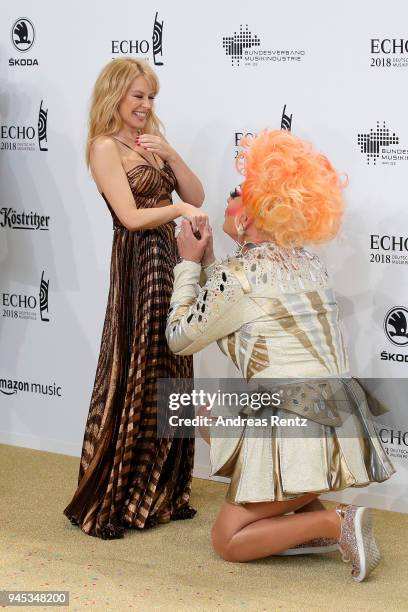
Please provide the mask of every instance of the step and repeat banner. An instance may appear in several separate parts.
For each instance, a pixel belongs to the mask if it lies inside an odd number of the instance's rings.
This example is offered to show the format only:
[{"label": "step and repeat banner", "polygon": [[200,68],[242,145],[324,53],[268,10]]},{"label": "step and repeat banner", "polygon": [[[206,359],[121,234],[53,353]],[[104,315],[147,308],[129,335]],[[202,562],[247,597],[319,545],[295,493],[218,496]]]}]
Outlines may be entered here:
[{"label": "step and repeat banner", "polygon": [[[241,179],[234,166],[242,137],[267,127],[291,129],[294,134],[313,141],[349,179],[347,211],[341,237],[319,252],[329,267],[337,293],[353,374],[371,383],[391,410],[381,430],[382,439],[399,472],[386,483],[336,496],[408,512],[408,422],[404,389],[389,379],[406,379],[408,371],[408,210],[407,206],[408,124],[406,117],[408,62],[408,5],[403,0],[381,3],[345,1],[329,7],[324,0],[284,3],[232,1],[197,3],[179,0],[144,3],[72,0],[63,2],[17,0],[3,6],[0,27],[0,233],[0,442],[79,456],[97,360],[108,289],[112,219],[86,168],[84,150],[90,94],[99,70],[114,57],[140,57],[151,63],[161,82],[156,111],[166,127],[166,137],[198,175],[206,188],[205,206],[213,223],[217,255],[232,253],[234,246],[221,230],[227,194]],[[231,377],[236,374],[215,345],[194,358],[198,378]],[[196,475],[207,477],[209,471],[207,448],[197,443]]]}]

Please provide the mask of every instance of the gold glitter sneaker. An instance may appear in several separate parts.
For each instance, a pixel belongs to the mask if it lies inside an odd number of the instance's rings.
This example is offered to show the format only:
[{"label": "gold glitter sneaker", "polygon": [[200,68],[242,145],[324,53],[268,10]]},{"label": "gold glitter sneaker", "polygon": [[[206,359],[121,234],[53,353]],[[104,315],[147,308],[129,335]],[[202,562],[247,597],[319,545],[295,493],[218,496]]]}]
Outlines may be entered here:
[{"label": "gold glitter sneaker", "polygon": [[338,541],[334,539],[328,538],[317,538],[310,540],[283,551],[274,556],[287,556],[307,554],[321,554],[338,551],[339,549]]},{"label": "gold glitter sneaker", "polygon": [[364,580],[378,564],[380,560],[380,554],[374,536],[372,524],[372,514],[370,508],[341,504],[335,509],[341,520],[341,534],[338,542],[340,551],[342,553],[343,561],[352,561],[352,577],[355,581],[360,582]]}]

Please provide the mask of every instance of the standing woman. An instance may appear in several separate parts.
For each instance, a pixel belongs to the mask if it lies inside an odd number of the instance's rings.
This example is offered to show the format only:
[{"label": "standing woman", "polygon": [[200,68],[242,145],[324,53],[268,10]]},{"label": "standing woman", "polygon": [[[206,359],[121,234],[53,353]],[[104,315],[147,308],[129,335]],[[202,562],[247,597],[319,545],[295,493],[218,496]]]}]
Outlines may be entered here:
[{"label": "standing woman", "polygon": [[[95,382],[84,437],[77,489],[64,514],[87,534],[107,539],[122,537],[125,527],[144,528],[177,519],[192,518],[196,511],[189,506],[195,441],[191,439],[157,439],[156,383],[158,378],[189,378],[193,376],[192,358],[172,354],[165,340],[166,317],[172,291],[173,269],[177,260],[174,218],[183,217],[190,220],[193,230],[208,217],[198,209],[204,201],[204,192],[199,180],[164,138],[160,130],[160,123],[154,111],[154,100],[159,88],[158,78],[146,62],[130,59],[117,59],[105,66],[95,84],[91,105],[87,146],[87,161],[98,189],[112,214],[114,231],[110,275],[110,287]],[[172,205],[172,190],[177,192],[183,202]]]}]

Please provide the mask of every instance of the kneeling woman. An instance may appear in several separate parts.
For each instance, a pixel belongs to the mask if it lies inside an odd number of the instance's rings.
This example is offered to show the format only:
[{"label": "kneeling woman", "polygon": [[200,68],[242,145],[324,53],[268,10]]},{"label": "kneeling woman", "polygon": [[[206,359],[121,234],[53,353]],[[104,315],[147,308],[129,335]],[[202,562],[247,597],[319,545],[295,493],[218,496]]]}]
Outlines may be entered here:
[{"label": "kneeling woman", "polygon": [[[325,510],[318,500],[319,493],[363,486],[388,479],[395,471],[382,447],[372,423],[365,394],[358,382],[349,376],[347,355],[338,323],[337,304],[324,267],[317,257],[303,248],[306,243],[324,243],[334,238],[339,230],[343,212],[342,183],[328,160],[288,132],[266,131],[246,143],[244,184],[231,193],[225,215],[224,231],[240,243],[241,249],[236,257],[219,263],[214,260],[210,228],[202,224],[200,240],[194,236],[186,221],[177,241],[183,261],[176,266],[174,287],[166,333],[171,350],[180,355],[191,355],[215,340],[248,381],[277,378],[298,379],[296,383],[284,382],[285,401],[279,409],[280,416],[298,415],[306,419],[308,434],[296,433],[296,438],[285,435],[280,427],[270,427],[270,437],[257,436],[245,425],[236,437],[217,437],[211,428],[211,460],[213,474],[232,477],[227,498],[212,528],[213,549],[226,561],[245,561],[282,553],[310,542],[323,542],[329,539],[338,544],[344,560],[351,561],[353,580],[362,581],[379,562],[379,553],[374,539],[370,509],[341,503],[336,509]],[[321,393],[333,380],[338,381],[341,387],[330,396]],[[198,287],[204,271],[207,279],[203,287]]]}]

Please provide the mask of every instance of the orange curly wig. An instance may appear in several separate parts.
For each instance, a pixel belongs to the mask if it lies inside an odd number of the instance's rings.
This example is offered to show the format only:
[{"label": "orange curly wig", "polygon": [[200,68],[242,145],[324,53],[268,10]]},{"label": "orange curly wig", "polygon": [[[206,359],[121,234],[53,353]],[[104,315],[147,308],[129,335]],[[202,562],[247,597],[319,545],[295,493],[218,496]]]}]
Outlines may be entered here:
[{"label": "orange curly wig", "polygon": [[[257,228],[273,237],[274,242],[283,247],[294,246],[301,246],[308,243],[320,244],[333,239],[339,231],[345,205],[341,191],[347,184],[347,180],[341,180],[338,174],[325,156],[313,150],[310,144],[283,130],[264,130],[255,137],[248,137],[240,141],[245,150],[243,154],[245,180],[242,186],[242,199],[245,210]],[[238,169],[241,160],[237,160]]]}]

